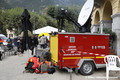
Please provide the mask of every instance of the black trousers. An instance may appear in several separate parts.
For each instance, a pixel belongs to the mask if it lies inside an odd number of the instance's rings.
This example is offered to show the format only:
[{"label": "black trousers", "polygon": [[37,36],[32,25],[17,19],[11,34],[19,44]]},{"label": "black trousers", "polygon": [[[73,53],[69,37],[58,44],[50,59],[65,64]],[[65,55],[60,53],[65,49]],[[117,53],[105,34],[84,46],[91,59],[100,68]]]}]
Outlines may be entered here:
[{"label": "black trousers", "polygon": [[45,44],[43,44],[42,43],[41,48],[45,49]]},{"label": "black trousers", "polygon": [[27,66],[27,69],[32,69],[32,66],[35,64],[33,62],[29,62]]},{"label": "black trousers", "polygon": [[2,55],[0,51],[0,60],[2,60]]}]

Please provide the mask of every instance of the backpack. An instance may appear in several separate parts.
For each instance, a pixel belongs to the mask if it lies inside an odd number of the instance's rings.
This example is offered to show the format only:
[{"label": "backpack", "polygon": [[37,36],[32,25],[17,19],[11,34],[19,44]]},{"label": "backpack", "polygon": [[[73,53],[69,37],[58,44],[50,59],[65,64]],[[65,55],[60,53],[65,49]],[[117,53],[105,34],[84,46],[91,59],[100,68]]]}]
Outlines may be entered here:
[{"label": "backpack", "polygon": [[8,42],[12,41],[8,38],[7,41]]},{"label": "backpack", "polygon": [[47,70],[49,67],[47,63],[43,63],[42,65],[41,63],[41,73],[46,72],[47,72]]},{"label": "backpack", "polygon": [[47,70],[48,74],[53,74],[55,72],[55,68],[51,67],[53,68],[48,68]]}]

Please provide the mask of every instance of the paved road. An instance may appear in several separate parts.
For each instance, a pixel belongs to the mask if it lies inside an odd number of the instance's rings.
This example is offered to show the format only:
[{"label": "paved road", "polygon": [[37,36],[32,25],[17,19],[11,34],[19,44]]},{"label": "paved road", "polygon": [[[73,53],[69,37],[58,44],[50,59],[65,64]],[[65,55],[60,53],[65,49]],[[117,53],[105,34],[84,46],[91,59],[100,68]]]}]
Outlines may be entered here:
[{"label": "paved road", "polygon": [[[26,53],[22,55],[24,56],[17,56],[19,55],[14,56],[16,55],[7,56],[1,61],[0,62],[0,80],[70,80],[70,75],[66,70],[62,70],[56,69],[56,72],[53,74],[46,74],[48,73],[43,74],[27,73],[23,73],[25,65],[28,59],[31,55],[27,53],[29,52],[30,54],[30,51],[28,51],[28,52],[24,52]],[[95,79],[100,80],[105,80],[105,71],[106,73],[105,69],[98,69],[100,70],[95,70],[95,71],[92,75],[88,76],[84,76],[79,74],[72,73],[72,80],[97,80]],[[111,76],[110,80],[120,80],[120,78],[116,77],[119,75],[120,77],[120,72],[116,73],[117,72],[111,72],[110,75]]]}]

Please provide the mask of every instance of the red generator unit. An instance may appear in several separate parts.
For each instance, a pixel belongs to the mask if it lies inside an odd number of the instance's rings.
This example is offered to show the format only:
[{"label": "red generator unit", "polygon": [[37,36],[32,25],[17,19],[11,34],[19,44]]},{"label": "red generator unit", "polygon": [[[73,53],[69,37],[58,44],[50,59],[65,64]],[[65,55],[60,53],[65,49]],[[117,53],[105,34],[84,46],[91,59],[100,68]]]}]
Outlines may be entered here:
[{"label": "red generator unit", "polygon": [[57,33],[59,34],[51,35],[50,38],[50,48],[51,56],[51,60],[53,64],[54,65],[58,67],[60,68],[58,69],[64,68],[68,70],[70,69],[74,69],[76,73],[80,73],[84,75],[88,75],[92,74],[95,68],[100,68],[105,67],[104,58],[104,56],[109,54],[109,34],[99,34],[83,33]]}]

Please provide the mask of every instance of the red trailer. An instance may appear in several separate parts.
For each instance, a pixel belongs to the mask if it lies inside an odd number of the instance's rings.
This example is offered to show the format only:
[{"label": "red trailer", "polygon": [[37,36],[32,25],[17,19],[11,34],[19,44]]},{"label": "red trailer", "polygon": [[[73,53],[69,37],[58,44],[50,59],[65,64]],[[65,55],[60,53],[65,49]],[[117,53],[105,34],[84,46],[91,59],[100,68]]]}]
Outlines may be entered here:
[{"label": "red trailer", "polygon": [[64,68],[69,69],[74,68],[76,73],[79,72],[84,75],[88,75],[93,73],[95,67],[96,68],[100,68],[105,67],[104,58],[104,56],[109,54],[109,35],[107,34],[99,34],[83,33],[59,33],[55,35],[51,35],[50,40],[50,49],[52,62],[54,65],[59,67],[59,69]]}]

